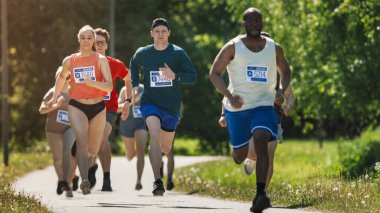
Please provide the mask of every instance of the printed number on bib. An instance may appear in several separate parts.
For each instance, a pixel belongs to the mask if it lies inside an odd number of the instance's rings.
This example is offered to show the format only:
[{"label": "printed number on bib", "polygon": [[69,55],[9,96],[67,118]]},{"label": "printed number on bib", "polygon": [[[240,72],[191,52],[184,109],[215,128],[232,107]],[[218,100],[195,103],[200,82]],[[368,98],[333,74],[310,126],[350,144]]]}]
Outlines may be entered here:
[{"label": "printed number on bib", "polygon": [[150,86],[153,87],[169,87],[173,85],[172,82],[172,80],[167,79],[163,76],[161,71],[151,71],[150,74]]},{"label": "printed number on bib", "polygon": [[71,125],[70,124],[68,116],[68,112],[63,110],[58,110],[57,117],[56,121],[59,123],[67,125]]},{"label": "printed number on bib", "polygon": [[103,98],[103,100],[105,100],[107,101],[111,99],[111,95],[110,92],[107,92],[107,96],[106,94]]},{"label": "printed number on bib", "polygon": [[246,74],[247,80],[248,82],[263,83],[267,83],[268,81],[268,67],[251,65],[247,65],[246,70]]},{"label": "printed number on bib", "polygon": [[140,106],[134,106],[132,109],[133,113],[133,117],[136,118],[141,118],[142,116],[142,114],[140,110]]},{"label": "printed number on bib", "polygon": [[85,77],[89,77],[94,81],[96,81],[95,72],[95,68],[94,66],[90,66],[88,67],[82,67],[74,68],[73,71],[74,75],[75,83],[84,83],[85,81]]}]

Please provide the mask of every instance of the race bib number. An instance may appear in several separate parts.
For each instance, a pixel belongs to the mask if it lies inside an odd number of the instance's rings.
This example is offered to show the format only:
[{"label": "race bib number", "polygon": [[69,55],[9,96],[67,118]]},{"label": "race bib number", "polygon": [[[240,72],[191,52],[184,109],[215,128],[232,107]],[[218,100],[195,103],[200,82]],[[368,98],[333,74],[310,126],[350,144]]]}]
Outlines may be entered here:
[{"label": "race bib number", "polygon": [[141,109],[140,111],[140,106],[135,106],[132,108],[133,114],[133,118],[141,118],[142,116]]},{"label": "race bib number", "polygon": [[162,72],[160,71],[151,71],[150,74],[150,86],[153,87],[169,87],[173,85],[171,80],[164,78],[164,76],[162,76]]},{"label": "race bib number", "polygon": [[268,67],[258,66],[251,65],[247,65],[246,72],[247,81],[249,82],[262,83],[267,83],[268,81]]},{"label": "race bib number", "polygon": [[68,112],[63,110],[58,110],[57,117],[56,121],[59,123],[67,125],[71,125],[70,124],[68,116]]},{"label": "race bib number", "polygon": [[76,83],[84,83],[85,81],[85,77],[89,77],[94,81],[96,81],[95,72],[95,68],[94,66],[90,66],[88,67],[78,67],[73,69],[74,76],[75,82]]},{"label": "race bib number", "polygon": [[103,100],[105,100],[107,101],[111,99],[111,95],[110,92],[107,92],[107,96],[106,94],[103,98]]}]

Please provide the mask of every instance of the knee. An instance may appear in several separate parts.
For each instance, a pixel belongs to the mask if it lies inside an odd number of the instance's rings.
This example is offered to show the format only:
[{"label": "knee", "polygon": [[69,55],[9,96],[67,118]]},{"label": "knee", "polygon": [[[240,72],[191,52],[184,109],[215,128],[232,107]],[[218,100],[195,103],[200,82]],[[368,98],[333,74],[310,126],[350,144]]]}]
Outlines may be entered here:
[{"label": "knee", "polygon": [[235,163],[239,165],[240,164],[245,160],[245,155],[244,157],[240,155],[235,153],[234,151],[232,155],[232,156]]},{"label": "knee", "polygon": [[133,153],[126,152],[126,157],[128,161],[131,161],[135,156],[136,155],[134,151]]},{"label": "knee", "polygon": [[162,146],[161,149],[162,153],[166,154],[164,155],[169,155],[169,154],[171,150],[172,146]]}]

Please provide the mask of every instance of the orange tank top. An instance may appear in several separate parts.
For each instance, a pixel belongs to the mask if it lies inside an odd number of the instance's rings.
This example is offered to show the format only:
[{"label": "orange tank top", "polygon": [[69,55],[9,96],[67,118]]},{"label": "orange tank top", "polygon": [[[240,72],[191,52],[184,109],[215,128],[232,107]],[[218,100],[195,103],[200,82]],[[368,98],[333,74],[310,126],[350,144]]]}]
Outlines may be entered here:
[{"label": "orange tank top", "polygon": [[104,79],[99,67],[99,53],[95,53],[89,56],[79,56],[76,54],[72,54],[70,60],[70,71],[71,77],[69,93],[69,97],[72,99],[89,99],[101,97],[105,96],[107,94],[106,91],[100,90],[96,88],[90,87],[85,84],[85,77],[88,76],[92,78],[92,80],[100,82],[104,82]]}]

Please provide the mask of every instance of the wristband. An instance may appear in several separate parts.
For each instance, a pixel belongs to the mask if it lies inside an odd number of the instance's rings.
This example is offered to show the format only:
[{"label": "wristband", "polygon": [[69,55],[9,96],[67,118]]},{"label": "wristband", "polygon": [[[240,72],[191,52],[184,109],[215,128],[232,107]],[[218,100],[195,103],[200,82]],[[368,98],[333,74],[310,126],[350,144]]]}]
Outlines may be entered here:
[{"label": "wristband", "polygon": [[219,116],[221,117],[225,117],[225,113],[223,113]]},{"label": "wristband", "polygon": [[130,102],[130,104],[132,100],[130,99],[132,98],[127,98],[126,97],[125,102]]}]

